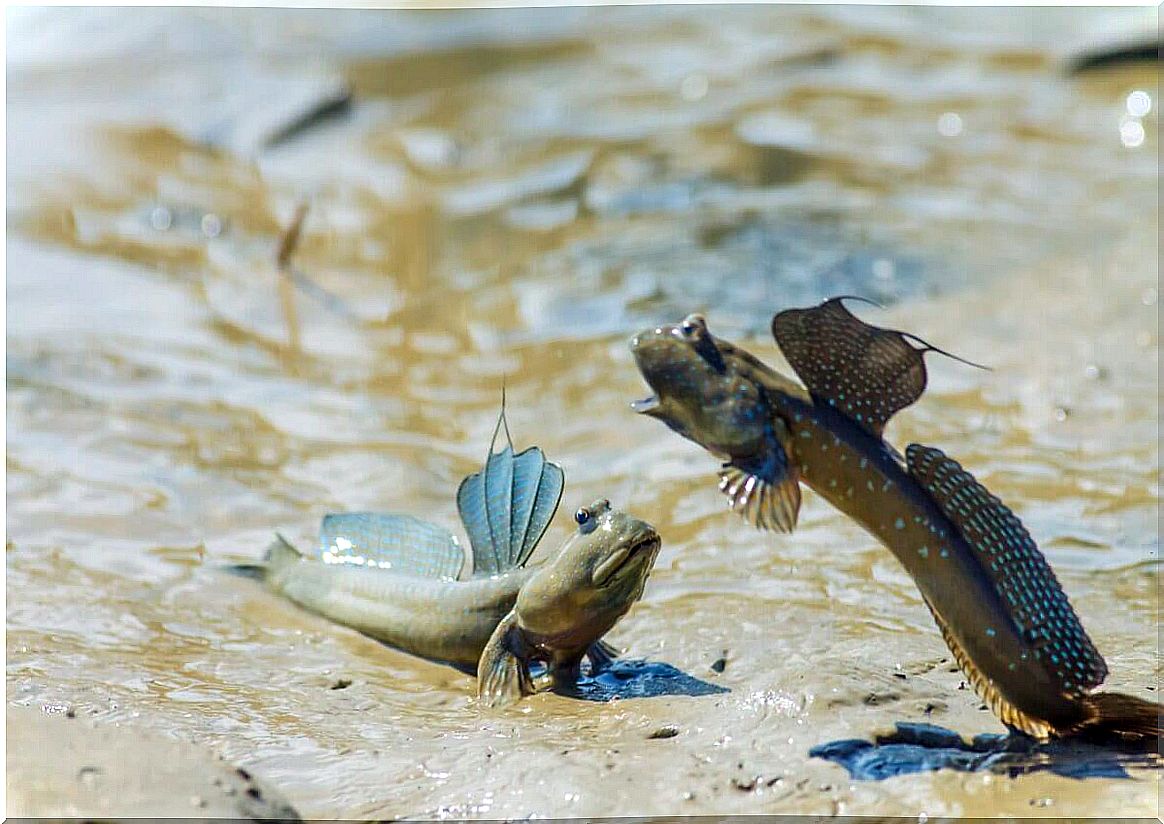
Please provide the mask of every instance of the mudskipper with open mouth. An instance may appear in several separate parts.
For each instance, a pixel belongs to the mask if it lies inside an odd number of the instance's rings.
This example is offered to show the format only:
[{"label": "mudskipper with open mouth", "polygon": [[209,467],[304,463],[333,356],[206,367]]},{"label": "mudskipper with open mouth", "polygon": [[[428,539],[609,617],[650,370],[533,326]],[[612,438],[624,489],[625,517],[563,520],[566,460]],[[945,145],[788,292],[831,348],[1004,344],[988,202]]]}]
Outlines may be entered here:
[{"label": "mudskipper with open mouth", "polygon": [[1048,563],[1017,517],[957,462],[934,447],[910,443],[903,457],[881,437],[889,417],[920,398],[927,382],[924,353],[938,350],[910,334],[869,326],[850,313],[839,297],[815,307],[779,312],[772,321],[773,335],[808,391],[739,348],[712,335],[701,315],[641,332],[630,342],[637,366],[656,395],[631,405],[723,459],[720,484],[732,507],[758,527],[790,533],[796,524],[802,482],[866,529],[893,552],[914,579],[945,640],[975,690],[1007,727],[1038,739],[1081,735],[1129,744],[1159,746],[1160,707],[1142,699],[1110,692],[1092,693],[1107,675],[1107,665],[1088,637]]}]

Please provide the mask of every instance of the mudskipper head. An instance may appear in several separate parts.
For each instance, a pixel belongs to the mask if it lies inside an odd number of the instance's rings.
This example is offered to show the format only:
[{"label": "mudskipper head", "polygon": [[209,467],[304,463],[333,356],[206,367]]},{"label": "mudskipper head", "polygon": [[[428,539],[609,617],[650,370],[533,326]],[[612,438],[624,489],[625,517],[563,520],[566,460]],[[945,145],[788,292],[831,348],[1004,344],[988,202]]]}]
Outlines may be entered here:
[{"label": "mudskipper head", "polygon": [[800,501],[797,477],[784,444],[788,431],[773,409],[773,391],[796,395],[803,391],[744,351],[711,335],[701,315],[690,315],[680,323],[643,331],[632,339],[631,346],[638,368],[656,395],[631,405],[637,411],[659,419],[678,432],[726,462],[720,471],[719,489],[727,496],[730,506],[758,527],[788,532],[794,528]]},{"label": "mudskipper head", "polygon": [[659,419],[679,434],[699,444],[724,460],[738,456],[755,454],[765,439],[770,413],[762,387],[741,366],[737,351],[728,344],[712,336],[702,315],[692,314],[679,323],[645,330],[632,338],[630,345],[638,368],[655,394],[648,398],[631,404],[635,411]]},{"label": "mudskipper head", "polygon": [[660,536],[652,526],[610,506],[609,500],[601,499],[575,512],[576,529],[554,558],[539,569],[520,591],[515,608],[519,625],[531,640],[560,648],[567,647],[586,648],[609,630],[641,596],[647,579],[661,546]]}]

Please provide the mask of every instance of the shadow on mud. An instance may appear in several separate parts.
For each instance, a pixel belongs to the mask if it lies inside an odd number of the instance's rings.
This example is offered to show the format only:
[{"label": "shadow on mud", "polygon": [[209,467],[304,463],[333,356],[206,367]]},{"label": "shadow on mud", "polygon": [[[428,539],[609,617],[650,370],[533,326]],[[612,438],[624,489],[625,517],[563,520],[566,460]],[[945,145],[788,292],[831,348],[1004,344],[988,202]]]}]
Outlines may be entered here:
[{"label": "shadow on mud", "polygon": [[604,702],[617,698],[630,698],[672,696],[703,696],[727,693],[729,689],[696,678],[669,664],[641,659],[619,659],[595,674],[584,672],[575,685],[554,689],[559,694],[584,700]]},{"label": "shadow on mud", "polygon": [[843,766],[856,780],[880,780],[899,775],[948,769],[966,772],[988,772],[1010,776],[1045,771],[1069,778],[1130,778],[1126,767],[1161,767],[1161,758],[1153,752],[1127,752],[1084,742],[1062,741],[1041,744],[1025,737],[1002,734],[980,734],[968,742],[958,733],[934,724],[897,723],[895,732],[876,736],[872,742],[861,739],[845,739],[818,745],[809,751],[810,756],[828,760]]}]

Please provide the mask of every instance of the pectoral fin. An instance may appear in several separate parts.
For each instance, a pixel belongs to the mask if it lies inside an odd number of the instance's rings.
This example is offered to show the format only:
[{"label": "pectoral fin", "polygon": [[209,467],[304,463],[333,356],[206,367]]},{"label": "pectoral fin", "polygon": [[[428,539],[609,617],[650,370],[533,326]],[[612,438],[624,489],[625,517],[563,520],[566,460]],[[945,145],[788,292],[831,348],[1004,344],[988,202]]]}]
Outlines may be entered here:
[{"label": "pectoral fin", "polygon": [[591,667],[591,675],[600,672],[608,668],[619,655],[619,651],[614,647],[601,639],[591,644],[586,653],[586,657],[589,659]]},{"label": "pectoral fin", "polygon": [[787,433],[778,420],[769,445],[759,456],[734,460],[724,465],[720,472],[719,488],[728,498],[730,507],[758,528],[791,534],[796,525],[801,499],[799,484],[799,474],[790,460]]},{"label": "pectoral fin", "polygon": [[512,704],[535,691],[527,660],[519,654],[520,642],[516,636],[517,620],[515,612],[511,611],[496,628],[482,653],[478,666],[478,679],[477,690],[478,698],[486,707],[497,707]]}]

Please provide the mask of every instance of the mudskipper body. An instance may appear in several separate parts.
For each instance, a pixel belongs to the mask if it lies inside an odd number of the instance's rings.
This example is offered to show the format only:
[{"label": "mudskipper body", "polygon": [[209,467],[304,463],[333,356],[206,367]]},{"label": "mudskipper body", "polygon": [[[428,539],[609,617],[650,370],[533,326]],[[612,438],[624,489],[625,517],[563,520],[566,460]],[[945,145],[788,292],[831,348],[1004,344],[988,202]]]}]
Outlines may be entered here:
[{"label": "mudskipper body", "polygon": [[870,326],[854,316],[837,298],[815,307],[782,311],[773,318],[772,333],[806,389],[729,343],[713,336],[701,315],[639,333],[631,342],[636,364],[656,395],[631,405],[636,411],[657,418],[724,461],[719,485],[732,507],[758,527],[785,532],[794,529],[800,504],[799,483],[804,483],[887,545],[913,577],[946,642],[974,689],[1009,728],[1037,738],[1091,735],[1141,743],[1159,740],[1159,706],[1130,696],[1092,692],[1107,676],[1106,664],[1086,634],[1051,568],[1017,517],[953,459],[934,447],[910,443],[903,457],[881,437],[889,417],[921,397],[927,378],[923,354],[936,349],[910,334]]},{"label": "mudskipper body", "polygon": [[530,664],[544,662],[555,685],[576,680],[582,658],[589,657],[592,669],[604,667],[614,653],[601,639],[640,597],[662,542],[652,526],[614,508],[604,499],[575,511],[576,530],[548,560],[536,566],[526,564],[557,509],[564,483],[564,473],[534,446],[515,455],[511,442],[503,451],[490,453],[483,470],[464,479],[457,493],[458,508],[472,547],[472,575],[465,578],[466,555],[452,532],[408,515],[371,513],[332,514],[324,517],[318,554],[304,555],[279,536],[268,550],[264,564],[245,569],[273,590],[303,607],[405,651],[477,673],[479,698],[487,705],[508,704],[536,691]]}]

